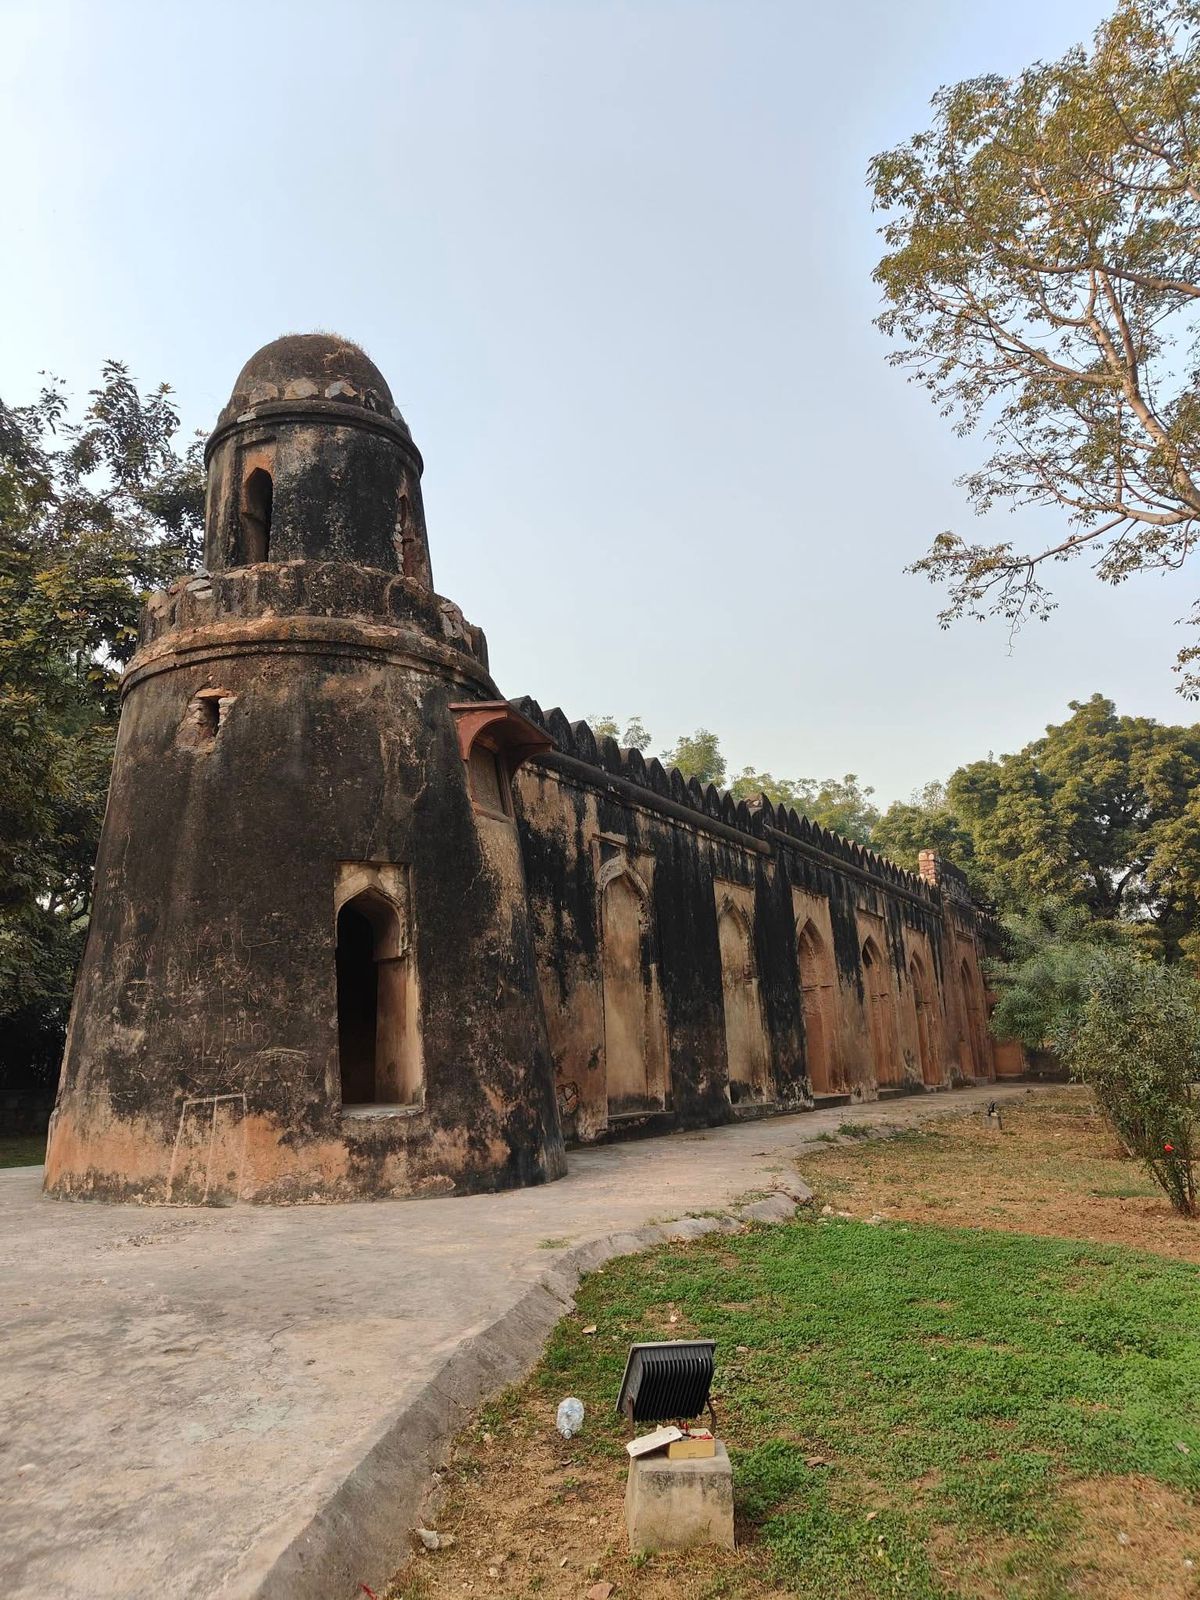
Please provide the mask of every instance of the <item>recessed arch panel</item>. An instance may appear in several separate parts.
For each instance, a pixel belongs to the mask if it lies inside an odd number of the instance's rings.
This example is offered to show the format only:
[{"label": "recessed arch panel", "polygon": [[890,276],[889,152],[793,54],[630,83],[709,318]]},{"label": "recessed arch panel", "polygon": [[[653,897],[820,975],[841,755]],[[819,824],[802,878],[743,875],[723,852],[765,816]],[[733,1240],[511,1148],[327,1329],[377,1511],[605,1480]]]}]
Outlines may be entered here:
[{"label": "recessed arch panel", "polygon": [[941,1070],[937,1045],[937,1033],[932,993],[923,962],[915,952],[909,962],[909,981],[916,1026],[916,1035],[922,1081],[929,1086],[941,1082]]},{"label": "recessed arch panel", "polygon": [[806,1067],[813,1091],[817,1095],[831,1093],[838,1078],[836,1043],[836,972],[831,949],[809,917],[797,931],[797,956],[804,1017]]},{"label": "recessed arch panel", "polygon": [[621,856],[605,864],[598,877],[603,996],[604,1066],[609,1119],[640,1115],[664,1109],[668,1101],[668,1059],[666,1026],[655,957],[650,902],[646,885]]},{"label": "recessed arch panel", "polygon": [[752,926],[745,909],[727,895],[719,907],[718,922],[729,1095],[733,1103],[770,1100],[770,1055],[763,1014]]},{"label": "recessed arch panel", "polygon": [[964,955],[959,967],[960,1001],[963,1017],[963,1025],[960,1043],[960,1053],[963,1073],[969,1077],[985,1079],[991,1077],[986,1040],[986,1025],[984,1000],[976,971],[968,958]]},{"label": "recessed arch panel", "polygon": [[893,994],[889,967],[875,939],[869,935],[861,947],[864,991],[874,1079],[877,1085],[889,1085],[899,1078],[897,1034]]}]

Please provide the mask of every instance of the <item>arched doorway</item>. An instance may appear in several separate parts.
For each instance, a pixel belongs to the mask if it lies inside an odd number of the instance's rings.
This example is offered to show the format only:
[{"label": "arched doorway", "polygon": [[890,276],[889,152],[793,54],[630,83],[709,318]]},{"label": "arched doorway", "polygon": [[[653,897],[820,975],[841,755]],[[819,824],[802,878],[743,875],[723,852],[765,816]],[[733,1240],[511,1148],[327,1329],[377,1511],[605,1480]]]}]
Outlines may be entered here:
[{"label": "arched doorway", "polygon": [[915,953],[910,960],[909,979],[915,1013],[919,1059],[922,1081],[926,1084],[937,1084],[941,1077],[938,1059],[931,996],[923,965]]},{"label": "arched doorway", "polygon": [[806,1067],[815,1095],[831,1093],[836,1079],[836,1012],[835,973],[830,949],[809,919],[797,935],[797,954],[804,1018]]},{"label": "arched doorway", "polygon": [[718,919],[728,1071],[728,1093],[733,1104],[768,1100],[770,1096],[769,1052],[763,1017],[751,928],[742,909],[727,900],[722,907]]},{"label": "arched doorway", "polygon": [[422,1065],[415,965],[404,925],[396,907],[377,891],[368,890],[352,898],[338,911],[336,954],[338,1044],[342,1108],[370,1105],[415,1104],[421,1099]]},{"label": "arched doorway", "polygon": [[603,990],[604,1052],[608,1113],[610,1118],[642,1114],[665,1108],[667,1100],[667,1057],[666,1030],[653,955],[648,900],[644,886],[625,868],[609,875],[601,888],[601,922]]},{"label": "arched doorway", "polygon": [[873,1073],[877,1085],[890,1084],[897,1078],[897,1055],[896,1032],[892,992],[888,970],[878,946],[873,938],[868,937],[862,947],[861,954]]}]

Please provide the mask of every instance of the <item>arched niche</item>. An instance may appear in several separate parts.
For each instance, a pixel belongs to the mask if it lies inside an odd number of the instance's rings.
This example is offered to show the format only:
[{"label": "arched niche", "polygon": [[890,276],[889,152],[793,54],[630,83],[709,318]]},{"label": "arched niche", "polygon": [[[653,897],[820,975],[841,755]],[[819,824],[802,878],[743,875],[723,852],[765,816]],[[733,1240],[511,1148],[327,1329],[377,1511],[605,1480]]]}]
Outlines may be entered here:
[{"label": "arched niche", "polygon": [[532,756],[555,748],[555,740],[506,701],[457,703],[449,706],[455,720],[460,753],[467,770],[468,787],[473,807],[478,814],[496,819],[509,820],[513,818],[512,781],[520,765]]},{"label": "arched niche", "polygon": [[874,938],[868,936],[861,948],[864,991],[874,1079],[877,1084],[891,1084],[899,1075],[897,1058],[898,1052],[895,1014],[889,969]]},{"label": "arched niche", "polygon": [[916,1025],[916,1032],[922,1081],[928,1085],[937,1084],[942,1080],[937,1047],[937,1036],[932,994],[923,963],[915,952],[909,962],[909,980]]},{"label": "arched niche", "polygon": [[991,1077],[986,1040],[985,1004],[980,984],[972,963],[964,955],[959,967],[960,995],[963,1023],[960,1045],[960,1058],[964,1076],[985,1079]]},{"label": "arched niche", "polygon": [[341,1104],[344,1112],[375,1107],[420,1105],[424,1096],[418,979],[410,934],[407,893],[388,892],[380,886],[379,878],[397,879],[404,869],[351,867],[344,875],[343,891],[336,899],[336,973],[338,1060]]},{"label": "arched niche", "polygon": [[718,913],[718,933],[721,962],[729,1099],[735,1104],[770,1100],[770,1055],[763,1014],[752,928],[745,910],[728,895],[721,902]]},{"label": "arched niche", "polygon": [[836,1026],[836,975],[832,952],[810,918],[797,931],[798,973],[804,1014],[806,1067],[814,1094],[832,1093],[837,1079]]},{"label": "arched niche", "polygon": [[237,515],[230,553],[230,566],[252,566],[259,562],[269,562],[275,511],[275,447],[268,444],[251,447],[238,456],[237,501]]},{"label": "arched niche", "polygon": [[650,899],[648,887],[622,855],[604,864],[597,878],[603,994],[604,1067],[609,1120],[665,1109],[668,1102],[668,1054],[666,1025],[655,955]]}]

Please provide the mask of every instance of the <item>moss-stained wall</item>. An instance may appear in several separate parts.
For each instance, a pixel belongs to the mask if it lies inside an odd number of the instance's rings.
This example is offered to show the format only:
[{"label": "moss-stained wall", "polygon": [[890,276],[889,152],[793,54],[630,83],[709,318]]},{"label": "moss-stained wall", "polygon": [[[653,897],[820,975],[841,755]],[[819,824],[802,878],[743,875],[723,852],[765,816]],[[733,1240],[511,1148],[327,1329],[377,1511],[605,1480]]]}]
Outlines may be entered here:
[{"label": "moss-stained wall", "polygon": [[485,637],[432,587],[416,447],[383,377],[359,348],[331,335],[293,335],[264,346],[243,368],[207,448],[206,570],[147,601],[139,649],[129,666],[87,946],[81,967],[44,1172],[54,1195],[191,1204],[284,1202],[490,1190],[555,1179],[566,1171],[562,1133],[584,1141],[800,1109],[820,1094],[849,1098],[995,1076],[979,957],[981,924],[960,875],[931,855],[917,878],[791,814],[736,802],[529,702],[509,705],[489,677]]},{"label": "moss-stained wall", "polygon": [[[871,1100],[882,1091],[945,1086],[996,1075],[985,1010],[979,919],[957,880],[940,862],[921,878],[766,802],[751,806],[684,778],[532,702],[522,699],[517,708],[554,738],[556,749],[524,764],[514,784],[531,915],[564,1132],[579,1141],[704,1125],[809,1106],[818,1092]],[[647,951],[644,982],[661,990],[669,1068],[666,1094],[632,1117],[611,1082],[627,1085],[639,1018],[613,1017],[616,977],[608,970],[607,1030],[616,1035],[623,1060],[609,1064],[606,1014],[605,885],[624,874],[645,903]],[[766,1043],[767,1077],[762,1089],[740,1082],[760,1028]],[[806,960],[823,951],[824,972],[802,971],[798,933],[806,928]],[[863,949],[872,940],[883,960],[864,969]]]},{"label": "moss-stained wall", "polygon": [[[564,1171],[516,825],[472,806],[451,703],[491,700],[496,692],[470,649],[440,633],[437,609],[412,580],[342,565],[294,564],[188,582],[151,603],[144,646],[127,675],[118,749],[96,874],[96,903],[78,986],[47,1163],[46,1186],[56,1194],[189,1202],[196,1199],[282,1201],[490,1189],[540,1181]],[[335,951],[338,884],[358,869],[408,884],[406,944],[418,977],[421,1091],[410,1104],[372,1106],[373,1116],[344,1117],[339,1077]],[[219,695],[219,720],[206,739],[192,731],[191,710],[204,695]],[[309,595],[331,603],[332,619],[305,602]]]}]

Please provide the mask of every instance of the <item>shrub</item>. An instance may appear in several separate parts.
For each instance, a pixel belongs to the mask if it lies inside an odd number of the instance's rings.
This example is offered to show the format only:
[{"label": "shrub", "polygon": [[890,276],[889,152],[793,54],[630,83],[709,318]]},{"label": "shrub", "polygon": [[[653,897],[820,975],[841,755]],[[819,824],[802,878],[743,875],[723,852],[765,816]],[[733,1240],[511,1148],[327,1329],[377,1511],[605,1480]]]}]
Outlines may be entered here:
[{"label": "shrub", "polygon": [[988,962],[988,975],[999,996],[990,1023],[997,1038],[1017,1039],[1031,1051],[1044,1051],[1051,1042],[1064,1034],[1085,1004],[1098,955],[1122,941],[1126,935],[1113,924],[1097,921],[1087,911],[1049,897],[1028,912],[1004,918],[1006,959]]},{"label": "shrub", "polygon": [[1136,959],[1133,955],[1115,952],[1096,959],[1092,967],[1087,996],[1058,1039],[1058,1049],[1075,1077],[1091,1085],[1099,1104],[1128,1150],[1145,1164],[1178,1212],[1196,1215],[1196,1198],[1192,1167],[1197,1135],[1196,1083],[1200,1076],[1200,984],[1181,968]]}]

